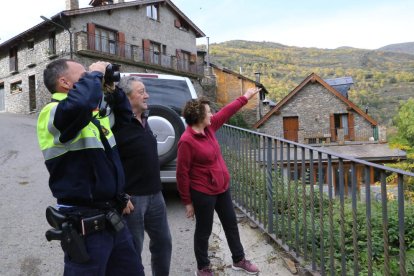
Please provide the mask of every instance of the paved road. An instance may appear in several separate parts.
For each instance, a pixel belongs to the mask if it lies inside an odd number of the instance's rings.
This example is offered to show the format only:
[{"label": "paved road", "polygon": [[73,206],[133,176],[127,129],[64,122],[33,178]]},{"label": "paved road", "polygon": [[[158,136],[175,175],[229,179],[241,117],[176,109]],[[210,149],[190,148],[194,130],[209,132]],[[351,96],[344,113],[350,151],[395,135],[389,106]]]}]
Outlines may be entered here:
[{"label": "paved road", "polygon": [[[62,275],[63,254],[58,242],[47,242],[44,236],[45,231],[49,228],[44,216],[45,208],[49,205],[53,205],[55,201],[52,197],[47,184],[48,174],[43,163],[43,158],[37,144],[35,129],[36,121],[36,115],[19,115],[0,112],[0,276],[18,275],[31,276],[45,275],[49,276]],[[168,216],[173,238],[173,252],[171,270],[171,276],[181,276],[194,275],[195,261],[192,246],[192,238],[194,226],[194,222],[185,218],[183,208],[176,195],[175,190],[167,187],[165,194],[168,210]],[[258,264],[262,270],[261,276],[286,275],[292,275],[283,265],[279,254],[272,246],[268,244],[264,235],[252,229],[244,222],[239,225],[243,244],[248,257]],[[212,261],[217,270],[216,275],[246,275],[241,272],[235,272],[230,269],[231,259],[220,224],[216,218],[210,245],[210,253]],[[147,242],[143,255],[143,261],[147,275],[150,275],[150,258],[147,248]]]}]

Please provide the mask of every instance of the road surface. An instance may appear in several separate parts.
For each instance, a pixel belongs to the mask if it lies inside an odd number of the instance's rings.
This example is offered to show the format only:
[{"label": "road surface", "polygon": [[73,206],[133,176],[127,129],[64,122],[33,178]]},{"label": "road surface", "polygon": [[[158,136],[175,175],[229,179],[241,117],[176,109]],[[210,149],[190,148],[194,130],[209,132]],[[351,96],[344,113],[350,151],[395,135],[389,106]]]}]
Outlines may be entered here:
[{"label": "road surface", "polygon": [[[35,276],[44,275],[49,276],[63,275],[63,254],[58,241],[47,242],[44,235],[45,231],[50,228],[45,219],[45,208],[55,203],[47,184],[48,174],[43,162],[43,157],[38,147],[36,135],[36,114],[28,115],[19,115],[7,113],[0,113],[0,252],[0,276],[25,275]],[[194,275],[196,265],[193,250],[193,241],[194,221],[185,218],[184,209],[172,187],[167,187],[164,193],[166,199],[168,211],[168,217],[173,239],[173,250],[170,276],[181,276]],[[284,266],[279,252],[267,242],[265,235],[250,227],[245,219],[239,226],[242,240],[248,258],[255,262],[262,269],[261,276],[292,275]],[[248,275],[241,272],[231,270],[231,258],[221,226],[216,217],[210,244],[209,252],[215,271],[215,275]],[[146,237],[146,243],[142,257],[146,275],[151,275],[150,268],[150,258],[148,250],[148,237]]]}]

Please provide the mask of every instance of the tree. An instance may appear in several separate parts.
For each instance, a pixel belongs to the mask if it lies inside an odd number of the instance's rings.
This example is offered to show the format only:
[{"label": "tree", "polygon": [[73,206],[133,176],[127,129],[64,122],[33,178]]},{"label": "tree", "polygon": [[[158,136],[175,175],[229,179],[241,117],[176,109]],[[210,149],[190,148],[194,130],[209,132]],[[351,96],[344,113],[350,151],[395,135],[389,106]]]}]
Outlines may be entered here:
[{"label": "tree", "polygon": [[[407,171],[414,172],[414,98],[409,98],[406,102],[401,104],[399,110],[397,114],[394,118],[395,125],[397,128],[397,134],[390,139],[390,143],[391,147],[400,149],[406,151],[407,155],[407,159],[390,166],[392,167]],[[414,179],[410,178],[405,180],[408,189],[405,194],[409,198],[414,202]]]},{"label": "tree", "polygon": [[406,145],[412,148],[414,147],[414,98],[409,98],[405,103],[401,104],[398,114],[394,117],[395,124],[398,129],[398,136],[401,140],[401,142],[406,142]]}]

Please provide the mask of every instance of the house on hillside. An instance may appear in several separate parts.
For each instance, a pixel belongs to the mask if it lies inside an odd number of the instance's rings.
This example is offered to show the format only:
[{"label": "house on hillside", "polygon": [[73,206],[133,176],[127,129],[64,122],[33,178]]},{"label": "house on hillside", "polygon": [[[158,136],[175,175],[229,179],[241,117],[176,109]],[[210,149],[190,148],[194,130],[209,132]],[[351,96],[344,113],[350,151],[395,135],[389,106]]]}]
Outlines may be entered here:
[{"label": "house on hillside", "polygon": [[[385,128],[379,127],[377,122],[347,98],[347,93],[353,82],[351,77],[344,78],[324,80],[313,72],[259,120],[254,125],[260,132],[304,144],[310,144],[314,146],[322,146],[326,151],[381,164],[395,162],[406,157],[406,153],[397,149],[390,149],[386,141]],[[309,155],[305,155],[306,170],[314,169],[309,175],[315,176],[314,183],[319,172],[317,162],[310,166],[311,160],[317,160],[317,155],[311,159]],[[334,189],[338,192],[339,182],[339,168],[338,159],[335,159],[332,166]],[[365,170],[363,165],[357,165],[356,172],[358,187],[364,183]],[[344,173],[345,192],[350,191],[351,179],[351,173]],[[369,173],[372,184],[380,179],[379,172],[371,168]],[[351,163],[344,159],[343,171],[351,172]],[[328,174],[326,160],[324,159],[322,172],[325,178]],[[284,156],[288,156],[287,151]]]},{"label": "house on hillside", "polygon": [[243,108],[241,112],[243,118],[250,128],[263,115],[263,100],[268,92],[264,86],[257,80],[253,80],[244,76],[245,75],[240,74],[223,67],[210,63],[216,84],[216,97],[215,101],[220,106],[224,106],[245,93],[249,88],[256,87],[260,87],[262,89],[258,97],[254,100],[250,100]]},{"label": "house on hillside", "polygon": [[128,2],[121,0],[108,1],[98,0],[92,0],[89,7],[79,9],[79,0],[66,0],[66,9],[50,18],[43,17],[44,21],[5,42],[0,45],[0,111],[5,111],[17,113],[27,113],[39,111],[50,99],[50,94],[43,85],[43,71],[46,65],[51,61],[58,58],[72,58],[84,64],[88,65],[97,60],[103,60],[121,65],[121,71],[128,72],[151,72],[186,76],[193,80],[197,93],[202,94],[202,88],[198,81],[203,77],[204,60],[199,59],[197,55],[196,38],[205,37],[204,33],[179,9],[169,0],[143,0]]},{"label": "house on hillside", "polygon": [[379,140],[378,123],[347,98],[347,92],[352,82],[352,78],[347,78],[324,80],[314,73],[312,73],[266,114],[259,120],[255,123],[254,127],[265,133],[297,142],[307,144],[334,143],[347,143],[347,142]]}]

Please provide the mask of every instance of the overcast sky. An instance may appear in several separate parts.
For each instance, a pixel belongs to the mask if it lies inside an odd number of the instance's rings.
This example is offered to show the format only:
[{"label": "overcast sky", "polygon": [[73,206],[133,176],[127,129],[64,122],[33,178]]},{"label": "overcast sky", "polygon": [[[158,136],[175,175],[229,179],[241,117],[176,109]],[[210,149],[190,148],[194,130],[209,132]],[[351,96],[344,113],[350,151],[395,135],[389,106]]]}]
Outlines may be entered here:
[{"label": "overcast sky", "polygon": [[[209,38],[210,43],[220,42],[237,39],[257,41],[270,41],[292,46],[326,48],[334,48],[344,46],[368,49],[375,49],[390,44],[414,41],[414,0],[298,0],[294,1],[280,0],[171,0],[174,4],[190,18]],[[40,15],[50,17],[65,9],[65,0],[11,0],[2,2],[2,14],[0,18],[0,44],[41,22]],[[91,0],[79,0],[80,8],[87,7]],[[201,37],[196,44],[206,44],[206,39]]]}]

